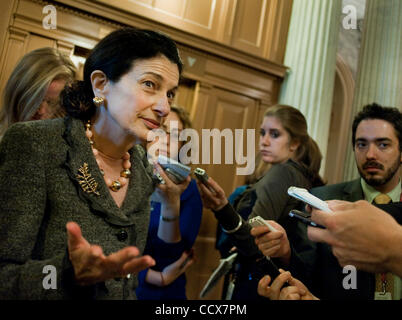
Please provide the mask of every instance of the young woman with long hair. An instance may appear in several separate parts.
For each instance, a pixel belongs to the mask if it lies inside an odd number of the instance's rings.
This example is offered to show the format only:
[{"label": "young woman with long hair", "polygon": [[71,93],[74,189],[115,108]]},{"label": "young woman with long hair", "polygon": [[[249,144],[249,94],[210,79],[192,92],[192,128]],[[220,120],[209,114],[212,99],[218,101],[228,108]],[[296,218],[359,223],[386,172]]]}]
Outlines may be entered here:
[{"label": "young woman with long hair", "polygon": [[[214,196],[203,184],[198,184],[203,198],[204,206],[213,210],[218,221],[223,229],[239,252],[240,258],[240,268],[236,273],[236,284],[232,299],[253,299],[258,298],[257,291],[258,279],[261,275],[256,268],[256,260],[262,255],[250,234],[251,227],[242,217],[247,210],[249,218],[260,216],[269,222],[277,231],[267,233],[270,240],[278,244],[269,253],[271,257],[281,257],[280,263],[285,265],[289,264],[290,252],[278,252],[284,247],[279,245],[287,239],[287,234],[291,238],[297,225],[288,216],[289,211],[300,207],[301,203],[287,194],[289,186],[295,186],[309,189],[323,184],[319,172],[322,156],[316,143],[308,134],[306,120],[302,113],[296,108],[286,105],[276,105],[269,108],[264,115],[260,129],[260,137],[259,144],[261,157],[264,162],[272,165],[263,177],[241,196],[234,209],[229,203],[222,188],[210,177],[209,184],[217,191]],[[242,211],[242,215],[237,214]]]}]

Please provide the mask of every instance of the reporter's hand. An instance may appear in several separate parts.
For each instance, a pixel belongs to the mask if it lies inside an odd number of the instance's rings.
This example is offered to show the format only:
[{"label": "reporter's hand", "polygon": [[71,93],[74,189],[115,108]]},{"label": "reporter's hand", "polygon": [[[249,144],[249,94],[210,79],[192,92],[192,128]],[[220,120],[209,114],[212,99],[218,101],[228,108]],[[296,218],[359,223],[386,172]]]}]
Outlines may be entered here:
[{"label": "reporter's hand", "polygon": [[197,182],[198,188],[199,188],[204,207],[215,211],[218,211],[224,207],[228,202],[224,191],[210,176],[208,180],[209,181],[207,181],[210,187],[214,190],[215,194],[210,190],[202,183],[198,181]]},{"label": "reporter's hand", "polygon": [[70,222],[66,224],[68,239],[68,247],[69,257],[74,268],[75,280],[77,284],[82,286],[89,285],[120,277],[124,277],[129,274],[133,273],[137,273],[142,270],[155,265],[155,261],[149,256],[145,256],[139,257],[139,250],[133,246],[127,247],[109,255],[105,256],[101,247],[97,245],[91,245],[82,235],[80,227],[74,222]]},{"label": "reporter's hand", "polygon": [[[259,281],[258,288],[258,294],[267,298],[271,300],[318,300],[318,298],[314,296],[302,282],[291,276],[290,272],[285,272],[284,270],[280,269],[281,274],[272,282],[271,286],[269,286],[271,279],[269,275],[265,276]],[[282,286],[288,281],[289,286],[285,287]]]},{"label": "reporter's hand", "polygon": [[337,258],[341,266],[349,265],[353,265],[358,269],[364,270],[370,272],[391,272],[402,275],[402,269],[395,266],[395,263],[390,263],[393,261],[400,265],[400,260],[395,259],[400,252],[402,235],[402,228],[391,215],[385,212],[365,201],[350,202],[342,201],[329,201],[328,204],[333,213],[329,214],[318,210],[312,210],[312,220],[327,227],[327,229],[321,229],[308,227],[308,236],[312,241],[321,242],[325,242],[332,246],[332,252]]},{"label": "reporter's hand", "polygon": [[266,256],[270,257],[281,258],[283,263],[288,265],[290,261],[291,252],[290,245],[285,229],[279,224],[272,220],[266,221],[278,231],[270,231],[268,227],[264,226],[255,227],[251,229],[251,235],[255,237],[255,242],[261,252]]},{"label": "reporter's hand", "polygon": [[155,170],[161,175],[165,182],[164,184],[158,184],[156,191],[164,203],[172,205],[176,205],[180,200],[181,195],[188,186],[191,180],[190,174],[182,183],[178,184],[174,183],[165,172],[159,164],[155,162],[154,165]]}]

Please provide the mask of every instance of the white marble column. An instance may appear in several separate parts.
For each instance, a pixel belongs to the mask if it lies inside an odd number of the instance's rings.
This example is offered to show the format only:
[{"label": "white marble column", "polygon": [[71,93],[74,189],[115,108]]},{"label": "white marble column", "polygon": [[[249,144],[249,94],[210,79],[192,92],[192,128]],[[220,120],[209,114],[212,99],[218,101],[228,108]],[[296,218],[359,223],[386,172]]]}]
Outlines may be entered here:
[{"label": "white marble column", "polygon": [[[289,104],[299,109],[306,117],[308,124],[310,136],[316,140],[324,157],[327,149],[332,102],[335,75],[336,57],[339,29],[341,22],[342,0],[294,0],[285,56],[284,64],[291,68],[281,88],[279,102],[283,104]],[[324,172],[325,161],[323,159],[321,172]]]},{"label": "white marble column", "polygon": [[[365,19],[363,23],[363,30],[362,43],[360,51],[358,72],[351,120],[366,105],[375,102],[385,106],[396,107],[402,110],[402,4],[402,0],[367,0],[366,5]],[[358,177],[358,173],[355,163],[353,150],[350,146],[346,155],[344,175],[344,180],[350,180]],[[349,136],[351,141],[351,131]]]}]

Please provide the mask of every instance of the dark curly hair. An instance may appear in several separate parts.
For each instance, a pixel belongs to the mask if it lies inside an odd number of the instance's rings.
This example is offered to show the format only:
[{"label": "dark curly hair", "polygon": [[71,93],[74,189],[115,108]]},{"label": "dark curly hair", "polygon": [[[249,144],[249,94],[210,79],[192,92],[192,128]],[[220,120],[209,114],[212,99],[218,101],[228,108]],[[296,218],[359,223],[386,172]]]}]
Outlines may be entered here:
[{"label": "dark curly hair", "polygon": [[352,127],[352,143],[353,147],[355,146],[356,132],[357,128],[361,121],[371,119],[378,119],[386,121],[390,123],[394,128],[399,141],[399,148],[402,152],[402,113],[396,108],[388,107],[384,107],[376,103],[371,104],[367,105],[358,113],[354,119]]},{"label": "dark curly hair", "polygon": [[90,77],[92,72],[96,70],[102,70],[110,81],[116,82],[131,69],[134,61],[138,59],[148,59],[153,58],[159,55],[163,55],[178,66],[180,75],[183,69],[183,65],[175,42],[168,36],[159,32],[148,30],[136,29],[131,27],[127,27],[114,31],[101,40],[93,49],[86,60],[84,67],[84,80],[75,82],[71,85],[66,87],[61,94],[61,104],[68,114],[73,117],[84,120],[90,119],[94,114],[96,109],[92,100],[94,96]]}]

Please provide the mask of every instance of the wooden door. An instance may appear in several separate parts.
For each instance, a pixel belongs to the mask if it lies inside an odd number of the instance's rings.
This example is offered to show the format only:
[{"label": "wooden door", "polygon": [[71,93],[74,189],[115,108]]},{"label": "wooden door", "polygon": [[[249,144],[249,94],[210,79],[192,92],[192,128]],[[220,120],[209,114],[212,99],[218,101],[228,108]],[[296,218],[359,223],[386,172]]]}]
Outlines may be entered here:
[{"label": "wooden door", "polygon": [[[228,128],[233,134],[233,151],[236,143],[234,129],[255,129],[256,119],[258,116],[258,101],[240,94],[216,88],[198,84],[196,91],[196,95],[192,117],[194,126],[200,134],[200,144],[202,144],[202,130],[211,129],[217,129],[221,131]],[[189,299],[199,299],[199,294],[210,276],[214,270],[218,265],[220,257],[219,253],[215,248],[217,222],[212,212],[208,209],[204,209],[200,231],[194,247],[197,258],[196,263],[187,271],[187,294]],[[225,139],[221,139],[222,144],[219,151],[219,146],[214,148],[212,142],[210,146],[210,164],[200,163],[198,166],[207,170],[209,176],[216,180],[225,191],[227,197],[238,186],[244,183],[245,176],[235,174],[237,166],[235,159],[233,164],[225,164],[227,161],[225,153]],[[222,289],[223,281],[221,280],[214,290],[209,293],[205,298],[208,299],[220,299]],[[221,151],[221,164],[213,164],[213,158],[214,152]],[[246,155],[247,146],[244,142],[243,147],[243,155]],[[200,161],[202,158],[202,150],[200,150]],[[244,133],[244,141],[246,141],[246,137]]]}]

